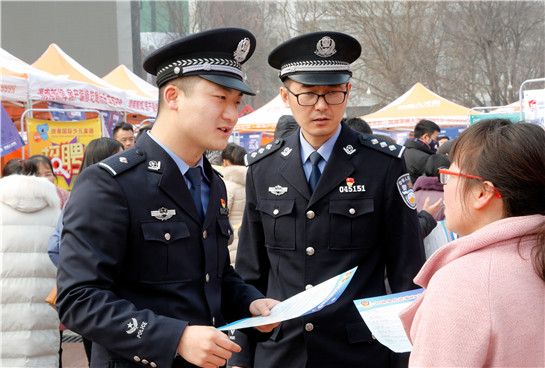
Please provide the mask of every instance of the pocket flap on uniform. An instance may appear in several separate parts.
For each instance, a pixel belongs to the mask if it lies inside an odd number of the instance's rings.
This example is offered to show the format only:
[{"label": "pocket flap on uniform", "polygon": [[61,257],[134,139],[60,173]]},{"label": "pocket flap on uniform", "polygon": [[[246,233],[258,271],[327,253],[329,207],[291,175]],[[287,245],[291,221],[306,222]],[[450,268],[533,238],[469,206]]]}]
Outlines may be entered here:
[{"label": "pocket flap on uniform", "polygon": [[371,342],[375,342],[377,341],[371,333],[364,321],[360,322],[352,323],[346,325],[347,336],[349,343]]},{"label": "pocket flap on uniform", "polygon": [[269,215],[273,217],[278,217],[293,213],[292,212],[294,207],[295,200],[262,200],[257,204],[256,209],[261,212]]},{"label": "pocket flap on uniform", "polygon": [[367,199],[347,200],[348,199],[337,200],[331,199],[329,205],[329,213],[334,214],[345,216],[350,218],[354,218],[367,213],[372,213],[374,210],[374,203],[372,197]]},{"label": "pocket flap on uniform", "polygon": [[217,222],[220,229],[220,231],[224,236],[229,238],[233,233],[232,228],[227,218],[223,219],[218,219]]},{"label": "pocket flap on uniform", "polygon": [[175,241],[181,239],[189,237],[190,233],[188,228],[185,222],[177,221],[166,221],[162,222],[157,222],[141,223],[141,227],[143,232],[143,236],[145,240],[150,241],[157,241],[166,243],[170,243]]}]

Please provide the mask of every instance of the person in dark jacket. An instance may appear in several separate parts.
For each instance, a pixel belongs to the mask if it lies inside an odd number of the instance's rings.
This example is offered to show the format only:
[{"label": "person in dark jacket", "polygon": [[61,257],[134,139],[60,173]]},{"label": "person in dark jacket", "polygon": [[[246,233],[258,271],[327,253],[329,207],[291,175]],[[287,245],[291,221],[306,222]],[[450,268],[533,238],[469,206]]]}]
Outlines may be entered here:
[{"label": "person in dark jacket", "polygon": [[[241,66],[254,52],[255,37],[248,31],[236,27],[204,31],[175,41],[152,53],[144,62],[144,69],[157,76],[160,97],[158,115],[151,131],[143,135],[133,147],[85,169],[78,178],[65,212],[59,259],[57,308],[63,324],[93,341],[91,361],[93,368],[169,367],[174,368],[223,366],[234,351],[240,351],[240,347],[216,328],[228,322],[258,314],[268,315],[276,302],[265,298],[255,287],[245,283],[230,265],[227,244],[233,230],[229,225],[225,184],[203,155],[206,149],[223,150],[238,119],[238,110],[243,93],[254,94],[243,82]],[[260,331],[270,332],[275,325],[259,326]]]},{"label": "person in dark jacket", "polygon": [[415,289],[412,279],[421,267],[425,258],[412,187],[403,159],[403,147],[367,134],[356,132],[341,122],[351,88],[351,63],[360,57],[361,47],[357,40],[344,33],[323,31],[300,35],[278,46],[269,56],[269,64],[279,70],[283,85],[280,89],[281,98],[291,109],[300,128],[284,139],[278,139],[248,155],[247,196],[235,268],[244,279],[269,297],[284,300],[357,266],[357,271],[341,297],[334,303],[317,312],[281,323],[269,339],[254,346],[241,334],[235,333],[236,342],[244,348],[228,362],[235,367],[278,368],[332,368],[391,367],[399,357],[376,340],[362,319],[353,303],[354,299],[386,294],[385,273],[393,292]]},{"label": "person in dark jacket", "polygon": [[415,183],[417,178],[423,174],[428,157],[436,152],[429,146],[433,141],[437,140],[440,131],[440,127],[435,122],[428,120],[420,120],[416,125],[414,129],[414,139],[408,139],[405,143],[406,150],[404,156],[405,160],[410,176],[412,183]]}]

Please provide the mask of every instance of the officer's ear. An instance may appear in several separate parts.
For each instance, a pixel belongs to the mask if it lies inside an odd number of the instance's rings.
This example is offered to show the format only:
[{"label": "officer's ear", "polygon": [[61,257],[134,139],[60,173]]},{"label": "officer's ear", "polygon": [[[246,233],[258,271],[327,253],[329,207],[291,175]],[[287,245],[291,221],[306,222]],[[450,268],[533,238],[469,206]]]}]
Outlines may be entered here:
[{"label": "officer's ear", "polygon": [[164,88],[163,93],[163,98],[165,102],[166,105],[172,110],[178,110],[178,100],[180,96],[181,92],[181,91],[178,87],[173,84],[169,84]]},{"label": "officer's ear", "polygon": [[288,92],[285,86],[282,86],[280,89],[280,93],[283,103],[284,101],[284,105],[286,108],[290,108],[288,97]]}]

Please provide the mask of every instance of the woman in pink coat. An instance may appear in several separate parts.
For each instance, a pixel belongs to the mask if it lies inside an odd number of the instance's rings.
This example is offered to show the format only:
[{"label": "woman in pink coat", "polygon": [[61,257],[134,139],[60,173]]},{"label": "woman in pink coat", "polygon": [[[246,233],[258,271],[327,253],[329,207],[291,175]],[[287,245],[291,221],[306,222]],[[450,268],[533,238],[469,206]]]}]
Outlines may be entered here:
[{"label": "woman in pink coat", "polygon": [[445,185],[444,199],[447,228],[462,237],[436,251],[428,260],[414,280],[427,290],[400,315],[407,333],[413,345],[409,365],[415,367],[545,367],[545,131],[537,125],[522,123],[514,124],[502,119],[481,121],[464,131],[455,142],[451,152],[452,164],[448,170],[441,170],[441,182]]}]

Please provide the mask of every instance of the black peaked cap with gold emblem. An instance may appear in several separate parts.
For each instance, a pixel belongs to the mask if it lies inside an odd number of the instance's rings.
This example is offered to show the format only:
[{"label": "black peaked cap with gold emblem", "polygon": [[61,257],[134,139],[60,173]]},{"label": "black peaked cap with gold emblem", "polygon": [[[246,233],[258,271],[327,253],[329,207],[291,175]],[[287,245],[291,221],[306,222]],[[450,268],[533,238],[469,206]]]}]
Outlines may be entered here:
[{"label": "black peaked cap with gold emblem", "polygon": [[321,31],[301,35],[293,38],[277,46],[269,55],[268,62],[274,68],[280,70],[279,75],[280,79],[289,78],[297,82],[308,85],[336,85],[348,82],[352,74],[350,64],[359,58],[361,51],[361,45],[355,38],[347,34],[331,31]]},{"label": "black peaked cap with gold emblem", "polygon": [[244,29],[238,28],[220,28],[205,31],[187,36],[172,42],[155,51],[144,60],[143,67],[149,73],[158,77],[156,83],[158,87],[173,79],[186,76],[196,75],[219,85],[237,90],[250,95],[256,95],[243,81],[243,73],[241,67],[251,56],[255,50],[256,40],[252,33]]}]

